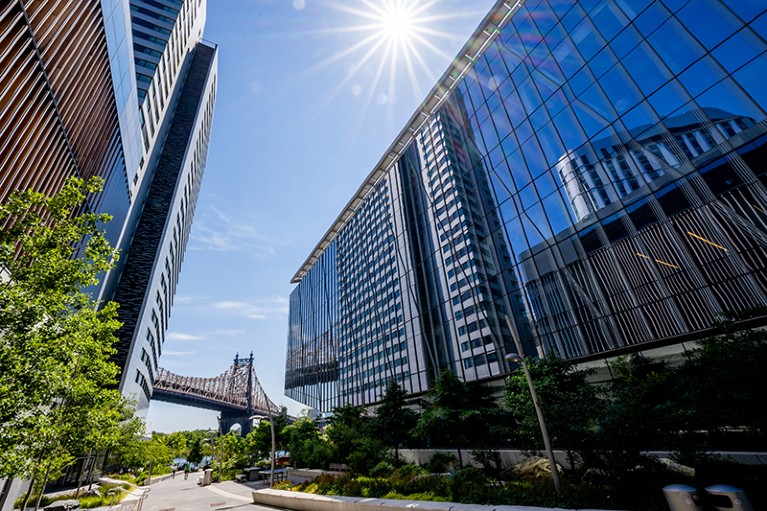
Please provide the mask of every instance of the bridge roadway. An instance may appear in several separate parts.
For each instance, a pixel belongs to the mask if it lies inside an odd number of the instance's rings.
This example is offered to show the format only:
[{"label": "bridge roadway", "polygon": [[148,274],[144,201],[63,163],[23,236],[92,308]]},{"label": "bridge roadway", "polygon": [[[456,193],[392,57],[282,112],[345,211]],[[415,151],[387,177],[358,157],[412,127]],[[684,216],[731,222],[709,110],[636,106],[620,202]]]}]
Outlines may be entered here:
[{"label": "bridge roadway", "polygon": [[255,409],[252,413],[248,413],[247,408],[222,401],[189,393],[177,392],[171,390],[155,388],[152,397],[152,401],[157,401],[186,406],[190,406],[194,407],[219,412],[220,429],[225,433],[236,423],[240,424],[243,436],[247,435],[252,429],[252,422],[248,420],[250,416],[255,415],[268,416],[268,411]]},{"label": "bridge roadway", "polygon": [[152,400],[204,409],[230,414],[242,414],[246,412],[246,407],[242,406],[237,406],[222,400],[212,399],[208,397],[201,396],[190,393],[179,392],[158,388],[154,388],[152,394]]}]

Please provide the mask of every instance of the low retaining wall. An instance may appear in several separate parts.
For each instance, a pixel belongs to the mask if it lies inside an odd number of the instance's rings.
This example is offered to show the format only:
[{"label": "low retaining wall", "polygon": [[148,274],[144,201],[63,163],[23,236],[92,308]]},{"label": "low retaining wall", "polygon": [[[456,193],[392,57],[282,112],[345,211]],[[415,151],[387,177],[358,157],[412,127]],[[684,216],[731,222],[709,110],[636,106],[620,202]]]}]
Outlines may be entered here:
[{"label": "low retaining wall", "polygon": [[[399,449],[400,460],[410,463],[425,465],[435,452],[448,452],[458,457],[458,451],[454,449]],[[767,452],[747,452],[722,451],[714,453],[725,459],[730,459],[735,462],[746,465],[767,465]],[[528,458],[527,451],[506,449],[498,449],[501,461],[501,466],[505,467],[515,465],[524,461]],[[554,455],[557,463],[565,469],[569,469],[569,464],[566,452],[555,450]],[[480,465],[474,462],[469,450],[461,450],[461,456],[464,465],[474,465],[479,467]],[[673,453],[669,451],[649,451],[644,454],[659,458],[673,458]]]},{"label": "low retaining wall", "polygon": [[[384,499],[319,495],[281,490],[265,489],[252,492],[253,503],[278,508],[288,509],[296,511],[376,511],[390,509],[415,509],[421,511],[555,511],[550,508],[545,508],[525,506],[458,504],[458,503]],[[581,510],[585,511],[600,511],[598,510]]]}]

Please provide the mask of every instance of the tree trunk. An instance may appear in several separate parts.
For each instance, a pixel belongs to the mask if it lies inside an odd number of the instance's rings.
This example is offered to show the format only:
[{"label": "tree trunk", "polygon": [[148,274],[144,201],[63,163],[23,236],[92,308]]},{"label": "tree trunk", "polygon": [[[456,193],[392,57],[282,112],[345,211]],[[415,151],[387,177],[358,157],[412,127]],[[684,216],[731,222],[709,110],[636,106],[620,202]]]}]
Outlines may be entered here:
[{"label": "tree trunk", "polygon": [[35,478],[33,477],[30,481],[29,487],[22,503],[21,507],[21,511],[26,511],[26,506],[27,506],[31,496],[35,483]]},{"label": "tree trunk", "polygon": [[[88,474],[87,478],[88,484],[88,491],[92,490],[93,482],[93,478],[92,478],[98,453],[94,455],[90,465]],[[104,465],[102,465],[102,469],[107,465],[107,459],[109,455],[109,450],[104,451]],[[102,476],[104,475],[102,472]]]},{"label": "tree trunk", "polygon": [[48,479],[50,472],[50,464],[46,469],[46,471],[40,490],[35,506],[34,511],[38,511],[44,493],[45,487],[48,481]]},{"label": "tree trunk", "polygon": [[79,471],[78,477],[77,486],[74,498],[77,499],[79,496],[81,488],[83,484],[83,478],[87,470],[88,463],[90,462],[92,454],[92,449],[89,449],[87,456],[84,461]]}]

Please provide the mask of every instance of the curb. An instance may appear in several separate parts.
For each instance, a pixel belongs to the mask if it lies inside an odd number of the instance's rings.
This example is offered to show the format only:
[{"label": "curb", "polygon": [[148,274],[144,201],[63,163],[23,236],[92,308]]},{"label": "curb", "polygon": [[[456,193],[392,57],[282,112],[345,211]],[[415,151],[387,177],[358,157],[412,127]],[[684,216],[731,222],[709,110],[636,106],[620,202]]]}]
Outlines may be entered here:
[{"label": "curb", "polygon": [[[267,489],[252,492],[253,503],[273,507],[301,511],[374,511],[384,509],[415,509],[419,511],[577,511],[558,508],[549,508],[509,505],[485,505],[442,502],[384,499],[320,495],[291,491]],[[601,510],[589,509],[580,511],[607,511]]]}]

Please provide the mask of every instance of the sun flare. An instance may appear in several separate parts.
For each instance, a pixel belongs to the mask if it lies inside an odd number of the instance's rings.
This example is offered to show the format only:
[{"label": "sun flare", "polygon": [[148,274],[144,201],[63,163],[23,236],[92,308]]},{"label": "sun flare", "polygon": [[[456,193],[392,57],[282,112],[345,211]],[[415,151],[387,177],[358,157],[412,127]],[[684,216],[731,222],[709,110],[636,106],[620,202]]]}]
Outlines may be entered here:
[{"label": "sun flare", "polygon": [[391,4],[385,7],[385,11],[381,13],[380,20],[380,30],[382,35],[393,42],[406,42],[417,30],[418,26],[416,17],[412,8],[409,9],[402,4]]},{"label": "sun flare", "polygon": [[445,51],[441,42],[456,39],[453,33],[444,30],[445,24],[466,16],[466,11],[446,12],[440,9],[440,0],[322,0],[327,7],[338,13],[339,24],[318,30],[316,34],[329,35],[345,40],[346,44],[327,58],[317,61],[316,65],[306,70],[308,74],[344,65],[342,73],[335,73],[339,78],[333,93],[315,111],[323,111],[343,90],[362,100],[360,122],[371,105],[387,106],[391,112],[400,98],[411,95],[418,101],[422,100],[426,92],[422,84],[436,82],[437,78],[429,62],[435,58],[448,64],[453,56]]}]

